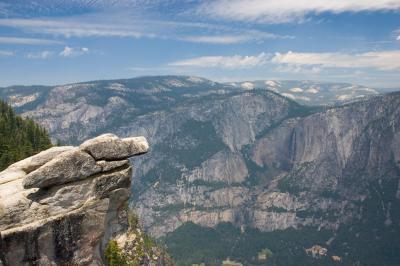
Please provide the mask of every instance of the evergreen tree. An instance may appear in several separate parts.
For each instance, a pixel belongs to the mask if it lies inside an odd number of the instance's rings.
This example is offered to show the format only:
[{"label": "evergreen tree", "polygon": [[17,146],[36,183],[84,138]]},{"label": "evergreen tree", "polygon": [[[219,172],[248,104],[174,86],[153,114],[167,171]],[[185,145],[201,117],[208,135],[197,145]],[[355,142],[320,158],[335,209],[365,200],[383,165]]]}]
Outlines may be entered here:
[{"label": "evergreen tree", "polygon": [[11,106],[7,103],[1,100],[0,101],[0,171],[4,169],[11,164],[18,161],[35,154],[52,146],[48,133],[45,128],[40,126],[30,119],[25,119],[15,114]]}]

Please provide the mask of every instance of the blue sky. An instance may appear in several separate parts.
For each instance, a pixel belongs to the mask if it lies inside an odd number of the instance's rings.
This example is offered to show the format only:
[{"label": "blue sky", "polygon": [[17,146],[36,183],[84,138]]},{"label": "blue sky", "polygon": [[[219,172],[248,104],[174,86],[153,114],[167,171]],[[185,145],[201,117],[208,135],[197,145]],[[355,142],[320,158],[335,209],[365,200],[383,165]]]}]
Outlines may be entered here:
[{"label": "blue sky", "polygon": [[304,79],[355,83],[375,87],[400,87],[400,0],[276,0],[216,0],[212,1],[182,0],[0,0],[0,86],[20,84],[56,84],[101,79],[128,78],[137,76],[174,74],[203,76],[217,81],[235,81],[265,79]]}]

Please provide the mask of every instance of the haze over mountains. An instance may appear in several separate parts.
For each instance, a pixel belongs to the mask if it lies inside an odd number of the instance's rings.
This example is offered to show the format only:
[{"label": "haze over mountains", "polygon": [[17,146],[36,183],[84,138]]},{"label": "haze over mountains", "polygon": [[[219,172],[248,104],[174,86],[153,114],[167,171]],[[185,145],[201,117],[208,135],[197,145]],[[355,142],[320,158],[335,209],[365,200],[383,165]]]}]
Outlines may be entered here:
[{"label": "haze over mountains", "polygon": [[23,107],[22,110],[27,110],[41,102],[40,100],[48,92],[55,88],[59,90],[66,86],[85,87],[105,88],[139,94],[156,94],[170,91],[175,88],[191,88],[191,94],[197,94],[201,95],[204,90],[208,91],[215,88],[231,90],[239,90],[267,89],[293,100],[306,105],[327,105],[340,104],[358,100],[364,97],[373,96],[385,92],[395,91],[395,89],[369,88],[369,87],[345,83],[321,82],[302,80],[263,80],[221,83],[214,82],[203,78],[190,76],[160,76],[156,77],[143,77],[131,79],[111,80],[96,81],[79,83],[60,86],[12,86],[1,89],[0,95],[8,100],[14,108],[19,108]]},{"label": "haze over mountains", "polygon": [[[130,203],[137,211],[147,232],[165,241],[170,252],[182,265],[204,262],[215,266],[228,256],[247,265],[260,263],[257,259],[257,253],[266,248],[275,254],[269,262],[281,264],[296,262],[333,264],[332,256],[339,256],[344,264],[381,265],[397,265],[400,260],[396,250],[399,245],[400,201],[400,93],[379,95],[377,90],[363,86],[305,81],[255,81],[230,84],[222,84],[201,78],[185,76],[158,76],[123,80],[95,81],[51,87],[46,86],[14,87],[2,88],[0,97],[9,100],[16,110],[40,123],[48,129],[53,139],[73,144],[102,133],[111,132],[120,136],[143,135],[149,140],[151,151],[135,162],[136,170],[132,187],[134,193]],[[328,256],[314,258],[303,251],[319,244],[328,249]]]},{"label": "haze over mountains", "polygon": [[305,105],[327,105],[342,104],[348,102],[356,101],[362,98],[377,95],[380,90],[363,86],[345,83],[319,82],[311,81],[281,80],[283,81],[265,80],[260,80],[254,81],[237,82],[231,83],[231,85],[245,89],[264,88],[278,93],[286,97]]}]

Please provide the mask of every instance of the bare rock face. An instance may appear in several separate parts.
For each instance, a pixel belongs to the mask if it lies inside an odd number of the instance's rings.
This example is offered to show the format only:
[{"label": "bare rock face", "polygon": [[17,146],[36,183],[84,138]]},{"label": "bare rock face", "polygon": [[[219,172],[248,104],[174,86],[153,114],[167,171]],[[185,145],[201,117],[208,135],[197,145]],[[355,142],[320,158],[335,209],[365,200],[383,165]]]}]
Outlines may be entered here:
[{"label": "bare rock face", "polygon": [[[137,129],[141,125],[154,135],[146,134],[146,130],[139,131],[148,136],[152,143],[152,157],[140,157],[140,171],[135,172],[135,190],[141,182],[146,184],[132,201],[147,232],[156,237],[163,236],[189,221],[204,226],[215,226],[222,222],[230,222],[238,227],[246,226],[265,231],[284,230],[290,228],[314,227],[335,230],[341,225],[350,224],[361,219],[363,211],[359,206],[375,193],[373,187],[377,186],[389,201],[381,208],[385,214],[381,224],[391,224],[396,211],[392,202],[400,198],[400,93],[374,98],[301,116],[302,109],[290,111],[291,115],[278,121],[271,119],[284,112],[275,106],[283,106],[279,100],[273,103],[274,96],[263,99],[271,109],[264,113],[248,110],[246,106],[257,106],[258,99],[242,94],[243,99],[233,98],[225,101],[211,121],[217,128],[217,138],[221,138],[226,146],[203,158],[193,156],[199,163],[191,168],[185,164],[188,160],[182,156],[174,161],[179,148],[173,137],[162,137],[169,134],[173,136],[182,131],[188,136],[199,127],[191,131],[182,126],[166,130],[167,126],[154,129],[147,126],[144,121],[158,121],[157,116],[147,117],[131,127]],[[250,133],[237,140],[234,133],[222,134],[235,131],[234,127],[245,128],[249,125],[256,137],[253,142],[246,140]],[[184,111],[191,114],[210,114],[209,110],[218,106],[214,104],[206,111]],[[167,125],[175,125],[167,115],[162,121]],[[210,141],[200,143],[210,149],[214,147]],[[228,108],[225,103],[247,103]],[[185,141],[188,147],[197,140],[194,136],[192,141]],[[389,188],[394,188],[395,192],[388,194]],[[162,171],[161,164],[169,171]],[[228,117],[235,117],[233,122]],[[235,146],[228,143],[241,144]],[[167,151],[170,155],[165,159]]]},{"label": "bare rock face", "polygon": [[92,175],[101,171],[101,167],[97,165],[95,159],[87,153],[79,150],[80,149],[75,149],[61,154],[57,157],[48,162],[38,169],[28,174],[23,181],[23,186],[25,189],[34,188],[44,188],[84,179]]},{"label": "bare rock face", "polygon": [[52,148],[12,165],[0,174],[0,266],[29,265],[104,265],[104,249],[110,239],[125,234],[128,228],[126,209],[126,203],[129,198],[132,169],[126,158],[147,152],[148,146],[146,139],[142,137],[123,139],[111,134],[105,134],[94,139],[87,141],[79,147],[56,147]]},{"label": "bare rock face", "polygon": [[86,141],[80,145],[80,149],[88,153],[98,160],[99,159],[111,160],[122,159],[129,157],[133,155],[139,154],[147,152],[149,147],[147,141],[144,137],[136,137],[130,138],[120,139],[116,136],[112,134],[105,134],[96,138]]}]

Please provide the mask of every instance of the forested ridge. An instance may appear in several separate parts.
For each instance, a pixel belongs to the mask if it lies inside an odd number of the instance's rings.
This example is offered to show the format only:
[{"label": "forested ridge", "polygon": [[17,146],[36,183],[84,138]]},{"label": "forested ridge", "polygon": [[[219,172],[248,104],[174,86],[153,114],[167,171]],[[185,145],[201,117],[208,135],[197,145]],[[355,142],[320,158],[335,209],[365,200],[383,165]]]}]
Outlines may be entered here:
[{"label": "forested ridge", "polygon": [[37,124],[32,120],[28,118],[23,118],[16,114],[10,105],[6,102],[0,99],[0,170],[4,169],[12,163],[33,155],[52,146],[47,130]]}]

